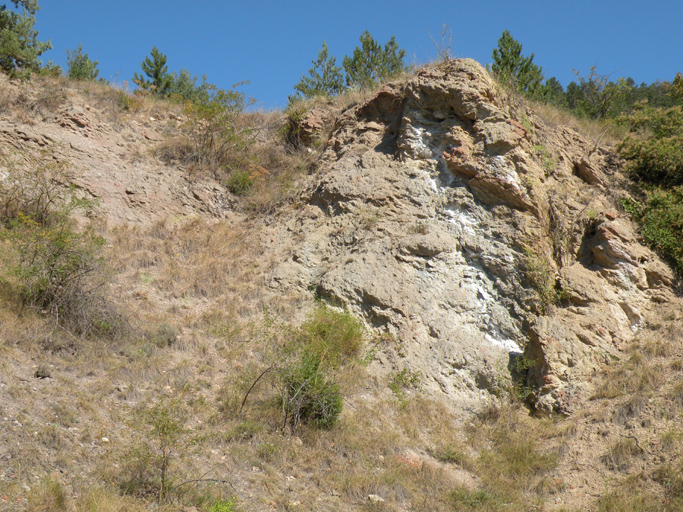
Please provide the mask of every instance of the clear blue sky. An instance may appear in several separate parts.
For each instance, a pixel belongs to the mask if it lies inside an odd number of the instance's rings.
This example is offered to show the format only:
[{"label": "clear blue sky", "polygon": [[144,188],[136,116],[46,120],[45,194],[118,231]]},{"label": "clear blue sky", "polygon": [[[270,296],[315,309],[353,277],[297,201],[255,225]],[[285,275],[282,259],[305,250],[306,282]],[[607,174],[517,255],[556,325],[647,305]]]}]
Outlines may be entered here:
[{"label": "clear blue sky", "polygon": [[599,73],[633,77],[637,83],[673,79],[676,72],[683,71],[683,3],[679,0],[642,1],[626,0],[556,0],[534,1],[516,0],[419,1],[397,0],[340,0],[238,1],[196,0],[41,0],[36,25],[41,40],[50,39],[54,48],[41,57],[66,67],[66,48],[73,49],[81,43],[91,59],[99,61],[100,76],[120,84],[140,70],[140,64],[155,45],[168,56],[169,71],[185,68],[195,75],[207,74],[209,81],[225,89],[245,79],[252,83],[241,89],[266,109],[284,107],[294,84],[308,71],[324,40],[339,66],[344,55],[352,53],[364,29],[383,45],[393,34],[401,47],[407,50],[407,63],[424,63],[434,59],[437,51],[427,31],[437,40],[444,22],[453,30],[451,50],[455,57],[471,57],[484,64],[491,62],[491,52],[505,28],[522,44],[525,56],[533,52],[546,77],[555,76],[565,86],[574,79],[573,68],[586,74],[594,64]]}]

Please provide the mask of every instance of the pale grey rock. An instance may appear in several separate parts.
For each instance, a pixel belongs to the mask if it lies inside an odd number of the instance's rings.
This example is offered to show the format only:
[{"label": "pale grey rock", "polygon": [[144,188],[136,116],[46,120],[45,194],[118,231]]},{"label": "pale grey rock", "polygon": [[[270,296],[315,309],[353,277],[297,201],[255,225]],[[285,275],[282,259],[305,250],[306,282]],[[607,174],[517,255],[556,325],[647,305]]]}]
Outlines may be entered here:
[{"label": "pale grey rock", "polygon": [[[323,156],[319,179],[301,198],[308,206],[288,229],[280,229],[278,246],[283,247],[282,263],[272,273],[271,287],[313,289],[331,304],[360,313],[370,326],[392,332],[400,347],[384,346],[373,369],[379,373],[405,367],[421,372],[425,388],[442,396],[456,408],[475,409],[509,386],[515,361],[522,354],[534,364],[523,378],[539,411],[570,413],[576,397],[588,395],[582,380],[610,358],[620,358],[620,350],[636,335],[655,305],[673,298],[671,271],[648,249],[640,244],[628,219],[617,213],[617,192],[621,186],[612,155],[569,129],[549,129],[529,112],[521,112],[502,99],[486,71],[474,61],[459,58],[421,71],[407,83],[387,86],[373,98],[340,115]],[[560,300],[544,315],[528,269],[531,257],[546,264],[548,291]],[[552,158],[550,162],[535,149],[541,144]]]}]

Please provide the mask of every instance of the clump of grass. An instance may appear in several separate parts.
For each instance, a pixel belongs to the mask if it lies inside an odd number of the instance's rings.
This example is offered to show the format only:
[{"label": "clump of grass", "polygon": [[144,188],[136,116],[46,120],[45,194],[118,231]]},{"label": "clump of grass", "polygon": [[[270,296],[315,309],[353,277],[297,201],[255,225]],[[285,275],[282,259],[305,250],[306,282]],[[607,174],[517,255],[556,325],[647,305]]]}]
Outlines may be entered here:
[{"label": "clump of grass", "polygon": [[178,330],[173,326],[166,323],[162,323],[151,336],[151,338],[154,344],[159,347],[168,347],[172,345],[177,341],[178,335]]},{"label": "clump of grass", "polygon": [[452,503],[455,511],[476,510],[486,511],[493,510],[497,510],[505,505],[508,500],[506,496],[502,496],[492,490],[485,488],[473,489],[459,488],[452,491],[451,496]]},{"label": "clump of grass", "polygon": [[405,367],[402,371],[391,373],[388,377],[389,381],[388,386],[399,401],[402,406],[405,406],[406,400],[406,390],[411,389],[419,389],[421,385],[421,376],[420,372],[410,370]]},{"label": "clump of grass", "polygon": [[539,157],[541,161],[542,166],[545,172],[546,176],[550,175],[557,165],[557,163],[548,150],[544,145],[539,144],[534,146],[534,150]]},{"label": "clump of grass", "polygon": [[523,503],[524,496],[531,495],[540,500],[544,487],[541,483],[547,474],[555,468],[559,460],[557,450],[545,448],[542,439],[547,437],[546,424],[522,414],[521,407],[514,402],[500,406],[493,406],[479,416],[478,420],[470,429],[470,440],[474,448],[479,450],[479,456],[472,462],[474,470],[481,480],[483,488],[497,496],[504,496],[507,502]]},{"label": "clump of grass", "polygon": [[29,496],[29,504],[32,510],[38,512],[56,512],[68,510],[68,502],[65,489],[55,474],[43,478],[37,489]]},{"label": "clump of grass", "polygon": [[643,450],[639,447],[636,440],[631,438],[625,438],[619,440],[609,448],[607,452],[600,458],[607,468],[613,471],[625,471],[629,469],[633,458],[642,453]]},{"label": "clump of grass", "polygon": [[282,399],[285,422],[295,429],[304,424],[311,424],[317,427],[328,429],[335,424],[342,410],[343,400],[339,386],[331,380],[319,355],[305,351],[295,363],[286,366],[281,372],[283,385]]},{"label": "clump of grass", "polygon": [[525,248],[523,259],[526,277],[537,296],[539,313],[544,315],[549,313],[551,308],[561,299],[561,294],[557,289],[553,270],[545,257],[534,250],[530,248]]},{"label": "clump of grass", "polygon": [[660,388],[664,383],[664,375],[662,367],[658,364],[653,364],[650,359],[661,354],[666,354],[670,349],[666,343],[649,343],[643,348],[637,343],[630,347],[630,355],[626,360],[611,367],[598,383],[591,398],[596,399],[605,398],[610,399],[628,395],[631,401],[636,398]]}]

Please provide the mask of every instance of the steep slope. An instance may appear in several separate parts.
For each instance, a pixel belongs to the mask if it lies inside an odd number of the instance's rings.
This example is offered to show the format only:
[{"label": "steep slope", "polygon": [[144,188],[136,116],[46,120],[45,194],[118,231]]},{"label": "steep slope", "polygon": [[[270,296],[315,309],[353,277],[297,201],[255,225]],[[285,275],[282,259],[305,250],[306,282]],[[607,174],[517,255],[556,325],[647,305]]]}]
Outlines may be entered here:
[{"label": "steep slope", "polygon": [[321,176],[308,195],[303,212],[279,226],[278,245],[291,248],[273,277],[274,285],[316,290],[321,297],[364,314],[375,327],[384,327],[402,342],[403,361],[380,358],[380,363],[423,371],[431,391],[444,393],[452,404],[470,409],[480,408],[488,396],[508,387],[511,371],[533,392],[530,399],[538,411],[569,413],[576,398],[586,398],[585,377],[620,354],[659,303],[674,300],[671,271],[648,249],[639,243],[631,223],[619,210],[618,199],[625,186],[613,154],[569,129],[550,127],[509,100],[477,62],[461,58],[423,70],[405,84],[390,85],[339,118],[325,153]]},{"label": "steep slope", "polygon": [[[0,143],[19,167],[27,154],[65,163],[79,195],[97,201],[97,209],[79,223],[94,226],[107,240],[103,255],[113,275],[105,294],[127,319],[128,329],[119,337],[84,337],[67,331],[45,312],[22,306],[16,275],[0,260],[0,510],[211,511],[211,504],[242,511],[433,510],[614,510],[676,510],[682,499],[680,421],[683,408],[680,300],[672,271],[638,240],[635,227],[618,205],[628,188],[613,152],[567,128],[549,125],[499,87],[477,62],[461,58],[425,67],[412,77],[388,85],[345,111],[319,104],[304,120],[306,142],[321,150],[315,171],[293,170],[296,181],[286,200],[258,209],[193,167],[158,156],[184,136],[184,118],[176,104],[137,98],[103,85],[61,81],[8,82],[0,76]],[[290,361],[305,328],[330,329],[316,318],[344,308],[359,316],[369,329],[355,357],[328,372],[345,399],[338,423],[328,430],[287,422],[278,374]],[[154,423],[160,418],[181,420],[168,468],[177,489],[161,504]],[[285,153],[278,128],[260,134],[259,164],[270,169],[268,151]],[[271,172],[262,187],[279,186]],[[304,163],[318,152],[304,149]]]},{"label": "steep slope", "polygon": [[[187,168],[169,165],[150,156],[169,133],[175,133],[183,122],[177,108],[147,100],[146,104],[123,91],[99,84],[86,82],[75,88],[57,80],[50,83],[30,82],[22,84],[10,83],[5,75],[0,75],[0,85],[4,111],[0,118],[0,139],[5,153],[17,152],[51,151],[54,159],[68,162],[73,184],[82,189],[86,197],[96,200],[103,219],[112,227],[126,223],[146,226],[169,217],[199,213],[221,215],[226,209],[227,193],[215,181],[192,180]],[[126,101],[132,103],[131,109],[125,106]]]}]

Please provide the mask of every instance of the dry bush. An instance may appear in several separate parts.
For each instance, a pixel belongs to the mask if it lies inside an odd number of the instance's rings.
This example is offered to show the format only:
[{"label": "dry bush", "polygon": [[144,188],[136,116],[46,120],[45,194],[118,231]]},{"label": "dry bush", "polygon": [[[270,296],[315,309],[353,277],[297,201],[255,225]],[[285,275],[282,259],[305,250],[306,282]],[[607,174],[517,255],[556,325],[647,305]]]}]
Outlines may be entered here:
[{"label": "dry bush", "polygon": [[144,512],[148,510],[148,504],[144,501],[139,501],[131,497],[121,495],[105,488],[91,488],[86,491],[76,498],[73,507],[74,512]]},{"label": "dry bush", "polygon": [[38,95],[31,105],[31,111],[40,116],[45,120],[55,115],[68,100],[67,89],[63,85],[51,84],[50,86],[42,87]]},{"label": "dry bush", "polygon": [[[237,311],[239,302],[249,303],[251,299],[258,299],[261,295],[261,280],[270,262],[264,258],[258,237],[258,227],[250,224],[234,225],[226,221],[209,221],[197,218],[178,223],[164,222],[158,223],[147,229],[123,227],[113,229],[109,234],[112,244],[117,250],[110,255],[114,268],[120,272],[144,270],[149,274],[150,285],[167,297],[180,298],[184,296],[201,299],[218,299],[222,297],[237,300],[233,305]],[[253,308],[258,309],[258,304],[253,304]]]},{"label": "dry bush", "polygon": [[677,381],[672,387],[671,389],[666,392],[666,395],[669,400],[671,400],[674,405],[679,408],[683,408],[683,381]]},{"label": "dry bush", "polygon": [[607,494],[599,499],[597,505],[597,512],[665,512],[670,511],[672,512],[680,510],[681,502],[679,501],[674,502],[664,501],[657,496],[649,492],[641,490],[634,490],[626,492],[622,489],[615,492]]}]

